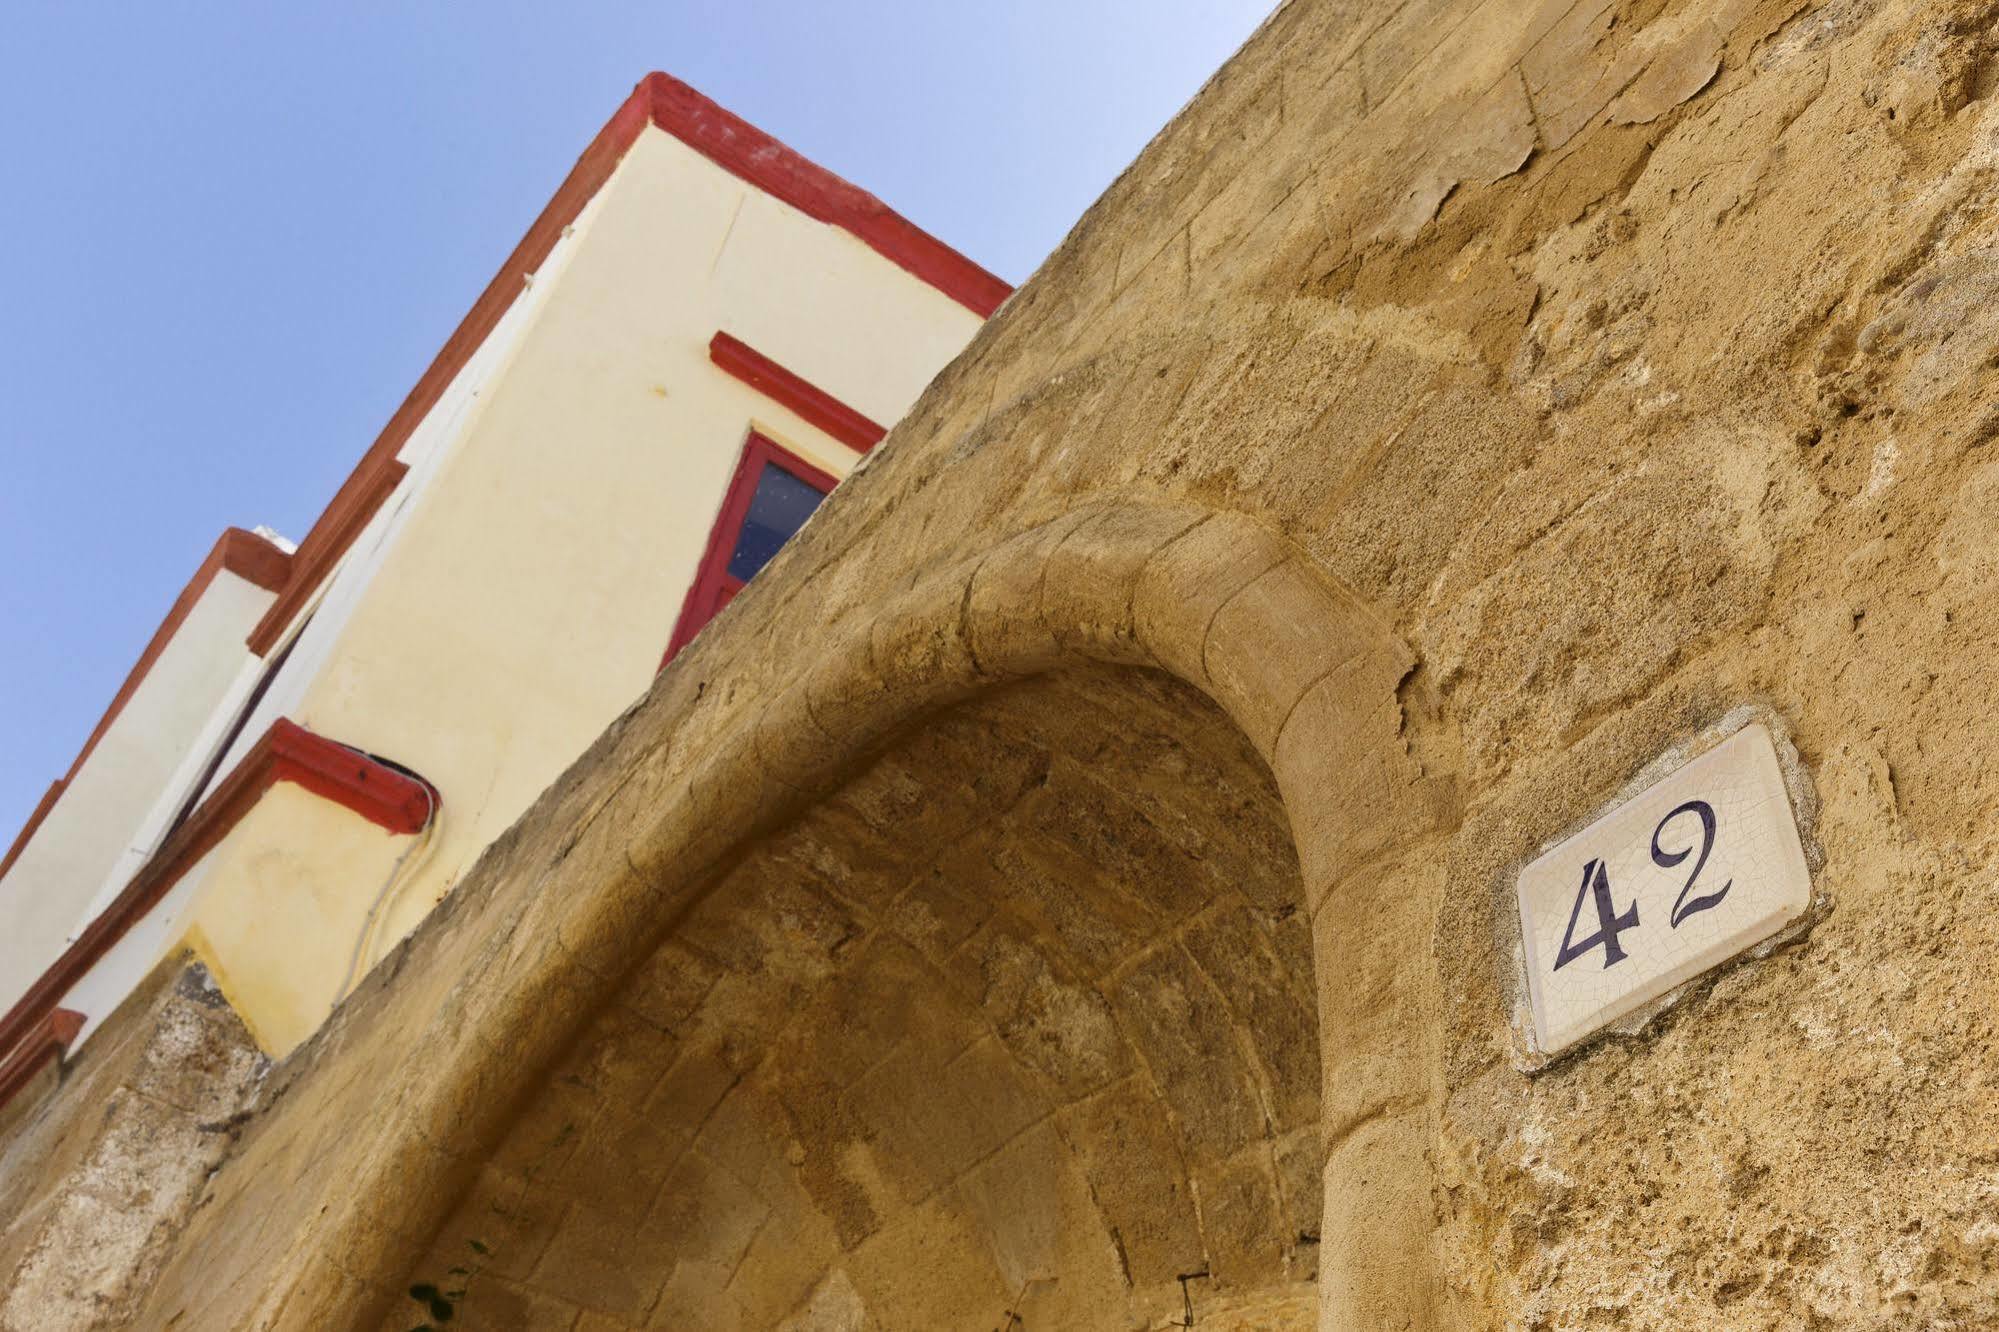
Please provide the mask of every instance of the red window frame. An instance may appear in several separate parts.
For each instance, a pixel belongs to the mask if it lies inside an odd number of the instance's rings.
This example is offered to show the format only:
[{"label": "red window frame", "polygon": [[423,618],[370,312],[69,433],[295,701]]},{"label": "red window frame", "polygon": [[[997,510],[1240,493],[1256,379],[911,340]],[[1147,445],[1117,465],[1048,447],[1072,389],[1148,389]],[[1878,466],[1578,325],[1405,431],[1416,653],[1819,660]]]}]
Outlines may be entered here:
[{"label": "red window frame", "polygon": [[687,594],[662,661],[662,669],[747,584],[726,572],[737,543],[765,464],[775,465],[826,495],[837,485],[837,478],[813,466],[759,432],[751,430],[711,532],[694,581]]}]

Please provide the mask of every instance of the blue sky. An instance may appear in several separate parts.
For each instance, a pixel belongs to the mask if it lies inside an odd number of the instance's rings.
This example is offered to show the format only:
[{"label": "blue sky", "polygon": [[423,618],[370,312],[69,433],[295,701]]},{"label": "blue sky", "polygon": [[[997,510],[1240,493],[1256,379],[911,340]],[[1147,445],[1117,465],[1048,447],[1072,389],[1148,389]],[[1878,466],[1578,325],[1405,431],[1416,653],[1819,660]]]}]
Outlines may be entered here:
[{"label": "blue sky", "polygon": [[224,526],[264,523],[299,538],[608,115],[648,69],[665,69],[864,188],[1011,281],[1024,279],[1091,201],[1263,18],[1269,0],[1009,0],[1008,4],[683,2],[649,4],[269,4],[12,6],[0,20],[0,249],[13,257],[0,310],[0,723],[0,849],[70,760],[172,601]]}]

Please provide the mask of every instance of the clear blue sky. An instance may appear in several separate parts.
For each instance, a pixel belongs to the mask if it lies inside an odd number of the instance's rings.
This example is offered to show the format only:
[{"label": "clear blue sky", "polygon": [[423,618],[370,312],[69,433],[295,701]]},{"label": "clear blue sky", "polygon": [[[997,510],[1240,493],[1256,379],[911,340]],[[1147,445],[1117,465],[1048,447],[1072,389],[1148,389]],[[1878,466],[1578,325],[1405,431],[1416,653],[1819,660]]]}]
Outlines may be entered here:
[{"label": "clear blue sky", "polygon": [[0,20],[0,251],[11,256],[0,317],[0,700],[0,849],[71,759],[183,584],[224,526],[266,523],[297,540],[395,408],[600,125],[645,71],[663,68],[866,189],[1008,280],[1024,280],[1083,210],[1264,17],[1271,0],[1018,0],[986,5],[890,0],[548,5],[327,3],[13,6]]}]

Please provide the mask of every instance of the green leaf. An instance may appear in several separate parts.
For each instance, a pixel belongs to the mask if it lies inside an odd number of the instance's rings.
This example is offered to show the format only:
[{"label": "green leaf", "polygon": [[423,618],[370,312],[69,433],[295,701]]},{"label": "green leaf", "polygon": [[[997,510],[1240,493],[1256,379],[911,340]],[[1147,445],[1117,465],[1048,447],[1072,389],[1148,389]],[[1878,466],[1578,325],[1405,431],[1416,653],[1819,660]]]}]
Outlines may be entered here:
[{"label": "green leaf", "polygon": [[440,1297],[432,1302],[430,1307],[433,1317],[439,1322],[450,1322],[455,1314],[455,1308],[451,1302]]},{"label": "green leaf", "polygon": [[420,1303],[428,1303],[437,1299],[440,1293],[436,1286],[428,1283],[420,1283],[410,1286],[408,1292],[410,1298]]}]

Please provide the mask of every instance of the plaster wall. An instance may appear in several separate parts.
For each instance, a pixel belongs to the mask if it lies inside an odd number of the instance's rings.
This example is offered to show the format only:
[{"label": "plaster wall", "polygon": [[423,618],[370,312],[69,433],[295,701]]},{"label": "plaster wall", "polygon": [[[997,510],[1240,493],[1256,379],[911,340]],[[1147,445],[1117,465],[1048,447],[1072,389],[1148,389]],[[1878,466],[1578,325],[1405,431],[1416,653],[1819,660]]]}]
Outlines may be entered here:
[{"label": "plaster wall", "polygon": [[287,1053],[315,1029],[363,970],[355,954],[379,912],[380,903],[429,846],[426,835],[393,835],[344,807],[286,781],[272,786],[203,863],[203,885],[186,915],[183,936],[263,1051]]},{"label": "plaster wall", "polygon": [[0,914],[8,923],[0,935],[0,1011],[12,1005],[85,926],[106,879],[143,835],[144,818],[250,656],[243,640],[275,595],[225,569],[216,573],[48,813],[0,883]]},{"label": "plaster wall", "polygon": [[[937,367],[973,333],[980,319],[848,236],[768,197],[656,128],[645,130],[601,193],[519,346],[462,438],[436,454],[434,477],[410,493],[408,518],[312,671],[298,673],[288,714],[311,728],[410,766],[438,786],[445,804],[434,850],[390,904],[379,947],[386,950],[436,903],[472,860],[653,677],[748,433],[753,426],[836,478],[854,467],[856,452],[713,366],[706,351],[713,332],[725,328],[875,419],[894,421]],[[310,928],[297,938],[273,935],[275,953],[332,942]]]}]

